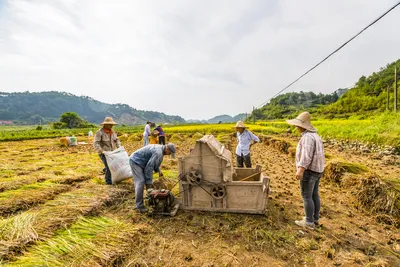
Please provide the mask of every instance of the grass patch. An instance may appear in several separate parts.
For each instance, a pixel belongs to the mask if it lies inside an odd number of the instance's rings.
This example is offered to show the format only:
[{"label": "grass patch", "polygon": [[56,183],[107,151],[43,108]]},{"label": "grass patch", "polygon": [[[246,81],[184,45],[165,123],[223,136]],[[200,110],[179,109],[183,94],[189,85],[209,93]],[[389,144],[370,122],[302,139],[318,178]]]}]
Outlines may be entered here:
[{"label": "grass patch", "polygon": [[56,236],[47,241],[39,243],[23,256],[13,263],[8,264],[8,266],[106,266],[115,266],[119,264],[126,255],[141,243],[140,232],[145,228],[142,226],[133,226],[117,220],[106,217],[101,217],[87,218],[81,217],[78,221],[69,228],[65,230],[58,232]]},{"label": "grass patch", "polygon": [[60,195],[56,198],[36,208],[6,219],[0,220],[0,258],[7,259],[11,259],[27,246],[39,240],[51,237],[54,233],[54,231],[62,227],[67,227],[81,215],[96,214],[105,204],[110,203],[121,197],[127,191],[89,183],[82,186],[84,187]]}]

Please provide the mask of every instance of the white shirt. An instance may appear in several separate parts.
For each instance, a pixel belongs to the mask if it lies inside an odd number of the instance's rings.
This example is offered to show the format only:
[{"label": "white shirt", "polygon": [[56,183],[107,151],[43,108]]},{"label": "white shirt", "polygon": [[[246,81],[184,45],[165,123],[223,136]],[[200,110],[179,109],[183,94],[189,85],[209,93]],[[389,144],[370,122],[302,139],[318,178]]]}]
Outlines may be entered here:
[{"label": "white shirt", "polygon": [[260,141],[258,137],[256,136],[251,132],[245,129],[241,135],[238,131],[237,134],[238,144],[236,148],[236,154],[240,156],[242,155],[245,156],[249,154],[250,152],[250,146],[251,140],[258,142]]},{"label": "white shirt", "polygon": [[151,133],[150,126],[149,124],[146,124],[144,131],[143,136],[147,138]]}]

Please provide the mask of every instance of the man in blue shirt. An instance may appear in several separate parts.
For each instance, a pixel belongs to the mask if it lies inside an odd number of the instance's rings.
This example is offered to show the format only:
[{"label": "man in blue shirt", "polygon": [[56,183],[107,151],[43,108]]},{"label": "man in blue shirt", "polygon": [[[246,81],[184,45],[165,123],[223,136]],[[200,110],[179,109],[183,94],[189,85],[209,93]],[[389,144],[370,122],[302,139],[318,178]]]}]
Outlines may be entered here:
[{"label": "man in blue shirt", "polygon": [[237,166],[242,168],[244,166],[243,164],[244,162],[247,168],[251,168],[250,148],[253,144],[258,142],[260,141],[258,137],[256,136],[251,132],[247,130],[243,122],[242,121],[238,121],[235,127],[237,132],[236,135],[238,142],[238,144],[236,148],[236,152]]},{"label": "man in blue shirt", "polygon": [[144,205],[143,198],[144,185],[146,185],[146,189],[151,188],[153,181],[153,171],[158,172],[160,177],[163,175],[160,169],[160,166],[163,160],[164,155],[170,155],[174,158],[176,150],[176,146],[172,143],[165,145],[148,145],[134,152],[130,157],[130,164],[134,178],[136,207],[142,213],[147,211]]}]

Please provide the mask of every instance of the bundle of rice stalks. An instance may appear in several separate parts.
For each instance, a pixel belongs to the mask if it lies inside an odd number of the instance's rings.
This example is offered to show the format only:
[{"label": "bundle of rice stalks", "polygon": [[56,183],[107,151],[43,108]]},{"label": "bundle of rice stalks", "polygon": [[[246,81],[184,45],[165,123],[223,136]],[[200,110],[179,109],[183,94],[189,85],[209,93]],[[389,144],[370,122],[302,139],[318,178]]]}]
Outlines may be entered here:
[{"label": "bundle of rice stalks", "polygon": [[181,142],[185,140],[183,139],[185,139],[183,135],[179,134],[175,134],[170,137],[168,141],[171,142]]},{"label": "bundle of rice stalks", "polygon": [[128,134],[124,134],[118,137],[121,142],[124,142],[128,140],[129,136]]},{"label": "bundle of rice stalks", "polygon": [[140,134],[133,134],[127,138],[127,140],[128,142],[141,141],[143,136]]},{"label": "bundle of rice stalks", "polygon": [[367,209],[373,213],[381,213],[391,215],[396,217],[400,217],[400,182],[395,180],[383,180],[376,174],[373,173],[361,179],[356,195],[359,202],[361,206]]},{"label": "bundle of rice stalks", "polygon": [[230,143],[232,139],[232,135],[230,134],[220,134],[217,136],[217,140],[223,144],[225,145],[229,143],[229,141]]},{"label": "bundle of rice stalks", "polygon": [[76,183],[78,183],[92,179],[94,178],[91,176],[86,176],[86,175],[84,176],[66,177],[59,178],[59,177],[54,178],[47,180],[50,182],[63,184],[67,184],[72,185]]},{"label": "bundle of rice stalks", "polygon": [[266,136],[261,136],[260,140],[267,145],[272,147],[280,151],[281,152],[288,154],[289,152],[289,148],[294,147],[296,147],[289,142],[283,139],[278,138],[274,137]]},{"label": "bundle of rice stalks", "polygon": [[341,184],[342,182],[342,178],[345,173],[359,174],[368,171],[368,168],[362,165],[343,161],[335,160],[329,163],[326,167],[324,173],[324,178],[332,182],[337,184]]},{"label": "bundle of rice stalks", "polygon": [[81,215],[95,214],[105,205],[113,202],[121,198],[121,196],[128,193],[124,190],[111,188],[90,183],[84,185],[80,188],[67,193],[63,194],[39,207],[6,219],[0,220],[0,258],[11,260],[25,247],[39,240],[51,237],[57,229],[67,227]]},{"label": "bundle of rice stalks", "polygon": [[0,216],[16,212],[16,211],[25,210],[35,205],[46,202],[46,201],[54,198],[54,196],[71,189],[70,185],[52,183],[52,182],[44,181],[46,182],[25,185],[15,190],[11,190],[0,193]]},{"label": "bundle of rice stalks", "polygon": [[23,256],[16,261],[9,264],[11,266],[115,266],[121,263],[124,257],[134,248],[139,246],[141,242],[140,236],[142,232],[149,232],[145,226],[135,226],[113,219],[106,217],[85,218],[81,217],[77,222],[68,229],[60,232],[55,236],[47,241],[39,243]]},{"label": "bundle of rice stalks", "polygon": [[202,138],[203,136],[203,134],[197,132],[191,136],[193,139],[197,140]]}]

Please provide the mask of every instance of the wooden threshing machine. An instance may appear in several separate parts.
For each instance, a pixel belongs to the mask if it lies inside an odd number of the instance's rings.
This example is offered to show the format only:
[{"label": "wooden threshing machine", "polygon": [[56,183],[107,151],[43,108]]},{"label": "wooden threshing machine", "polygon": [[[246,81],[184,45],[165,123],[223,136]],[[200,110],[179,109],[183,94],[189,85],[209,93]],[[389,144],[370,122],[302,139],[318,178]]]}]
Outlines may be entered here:
[{"label": "wooden threshing machine", "polygon": [[261,171],[261,166],[257,165],[256,168],[234,168],[232,164],[232,153],[224,147],[221,143],[217,141],[213,135],[207,135],[196,141],[196,145],[189,155],[180,158],[178,162],[179,176],[179,183],[181,196],[179,209],[188,210],[225,212],[263,214],[266,212],[266,207],[268,199],[269,185],[269,178],[263,175]]}]

